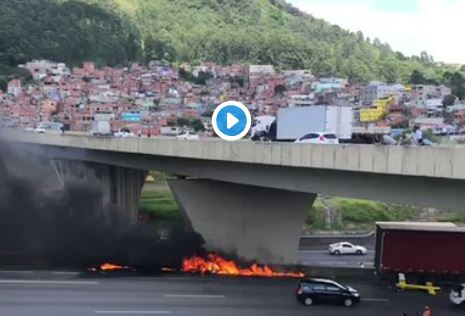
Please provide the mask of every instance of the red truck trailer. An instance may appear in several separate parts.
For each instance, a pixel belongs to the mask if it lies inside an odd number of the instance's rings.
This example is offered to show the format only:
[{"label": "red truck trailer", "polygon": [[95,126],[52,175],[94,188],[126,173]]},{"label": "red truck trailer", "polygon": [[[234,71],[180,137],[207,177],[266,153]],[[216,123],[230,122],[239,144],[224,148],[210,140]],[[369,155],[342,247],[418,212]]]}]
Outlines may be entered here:
[{"label": "red truck trailer", "polygon": [[399,273],[442,276],[465,276],[465,227],[459,227],[452,223],[412,223],[404,222],[400,223],[384,222],[377,222],[376,227],[375,266],[376,270],[379,275],[389,275],[395,273]]}]

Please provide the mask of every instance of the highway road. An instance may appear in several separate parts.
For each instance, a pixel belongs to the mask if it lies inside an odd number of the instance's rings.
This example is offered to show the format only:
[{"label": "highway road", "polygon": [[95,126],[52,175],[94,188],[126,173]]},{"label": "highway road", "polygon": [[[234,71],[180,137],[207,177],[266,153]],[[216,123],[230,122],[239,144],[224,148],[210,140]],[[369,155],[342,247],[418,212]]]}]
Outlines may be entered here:
[{"label": "highway road", "polygon": [[149,278],[141,277],[111,278],[113,277],[89,278],[63,277],[55,274],[48,276],[43,275],[35,276],[34,271],[21,276],[0,273],[0,315],[17,316],[64,316],[127,315],[204,315],[208,316],[229,315],[268,315],[322,315],[396,316],[403,311],[411,315],[422,310],[425,304],[433,306],[436,315],[444,316],[453,315],[463,315],[465,311],[449,304],[446,293],[433,297],[423,293],[394,292],[385,285],[364,281],[345,281],[360,290],[363,300],[361,304],[350,309],[340,306],[319,306],[305,307],[295,301],[294,295],[296,280],[227,278],[191,276],[165,276]]},{"label": "highway road", "polygon": [[350,268],[363,266],[366,267],[374,267],[374,250],[368,250],[368,254],[359,256],[357,255],[353,255],[335,256],[329,254],[328,250],[300,250],[299,253],[299,262],[301,265],[310,266],[338,267],[350,267]]},{"label": "highway road", "polygon": [[[368,234],[364,235],[317,235],[301,237],[299,245],[299,263],[303,265],[312,266],[339,267],[359,267],[363,264],[364,267],[373,267],[374,263],[374,254],[375,238],[374,234]],[[365,246],[369,252],[365,255],[360,256],[356,255],[352,255],[334,256],[329,254],[328,249],[328,244],[345,241],[355,244]]]}]

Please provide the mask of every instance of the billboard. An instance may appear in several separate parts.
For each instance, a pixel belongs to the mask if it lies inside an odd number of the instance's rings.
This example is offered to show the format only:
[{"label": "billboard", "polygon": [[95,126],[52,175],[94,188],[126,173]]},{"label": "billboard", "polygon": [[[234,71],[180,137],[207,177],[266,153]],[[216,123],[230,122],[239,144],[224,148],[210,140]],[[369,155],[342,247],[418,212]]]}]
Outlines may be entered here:
[{"label": "billboard", "polygon": [[132,111],[128,112],[123,112],[121,116],[122,120],[128,122],[140,122],[141,120],[141,116],[140,112]]}]

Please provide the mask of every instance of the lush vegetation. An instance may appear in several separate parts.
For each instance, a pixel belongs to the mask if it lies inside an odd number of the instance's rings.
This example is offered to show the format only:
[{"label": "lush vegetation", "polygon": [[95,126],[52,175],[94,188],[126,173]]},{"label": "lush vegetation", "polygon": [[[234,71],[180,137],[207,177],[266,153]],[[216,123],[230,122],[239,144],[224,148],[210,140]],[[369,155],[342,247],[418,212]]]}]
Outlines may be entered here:
[{"label": "lush vegetation", "polygon": [[1,74],[5,76],[19,76],[12,68],[18,64],[34,59],[42,58],[76,64],[84,60],[93,60],[101,64],[115,65],[125,63],[138,58],[140,51],[139,35],[137,29],[116,14],[95,4],[89,4],[79,1],[70,1],[62,2],[47,0],[0,0],[0,56]]},{"label": "lush vegetation", "polygon": [[354,81],[363,81],[377,79],[389,82],[408,81],[413,71],[418,69],[425,77],[441,81],[444,68],[435,62],[431,56],[424,52],[418,57],[406,57],[402,53],[393,51],[389,46],[378,39],[369,39],[360,32],[352,33],[303,13],[280,0],[159,0],[155,1],[133,0],[114,0],[115,6],[131,18],[141,31],[144,48],[145,59],[163,59],[169,62],[189,61],[195,63],[206,61],[228,64],[236,62],[272,64],[285,68],[308,68],[318,75],[337,75],[348,77]]},{"label": "lush vegetation", "polygon": [[420,219],[421,209],[403,206],[392,205],[370,201],[342,198],[332,198],[327,201],[327,206],[331,209],[332,215],[331,225],[327,226],[326,219],[327,214],[325,211],[326,205],[324,205],[320,199],[317,200],[309,214],[306,221],[309,230],[340,230],[349,231],[353,230],[362,231],[368,231],[373,229],[376,221],[397,221],[416,220]]},{"label": "lush vegetation", "polygon": [[[360,32],[354,33],[303,13],[280,0],[153,0],[0,0],[0,65],[13,66],[35,58],[45,58],[75,64],[85,60],[94,60],[101,64],[120,65],[132,60],[148,61],[154,59],[164,60],[171,63],[212,61],[220,64],[247,63],[274,64],[281,68],[309,68],[318,76],[330,75],[347,77],[353,81],[381,80],[389,82],[408,82],[416,69],[416,78],[459,85],[462,79],[445,65],[437,63],[425,52],[415,57],[406,57],[378,39],[369,39]],[[208,80],[208,74],[199,79],[184,73],[187,80]],[[450,70],[452,75],[444,75],[445,70]],[[12,73],[0,69],[2,75]],[[457,94],[463,93],[459,86]]]},{"label": "lush vegetation", "polygon": [[166,190],[147,190],[143,191],[140,199],[139,206],[139,212],[147,214],[155,220],[174,221],[182,220],[180,214],[179,207],[175,201],[170,191],[165,189]]}]

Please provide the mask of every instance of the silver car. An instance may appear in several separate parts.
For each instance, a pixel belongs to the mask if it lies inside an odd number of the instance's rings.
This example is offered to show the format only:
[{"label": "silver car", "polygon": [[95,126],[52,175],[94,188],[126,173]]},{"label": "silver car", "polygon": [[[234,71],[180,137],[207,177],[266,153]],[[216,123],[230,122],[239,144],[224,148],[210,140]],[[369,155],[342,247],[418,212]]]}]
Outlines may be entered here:
[{"label": "silver car", "polygon": [[367,249],[365,247],[358,245],[353,245],[352,243],[346,242],[340,242],[338,243],[330,244],[328,248],[330,254],[333,255],[364,255],[367,253]]}]

